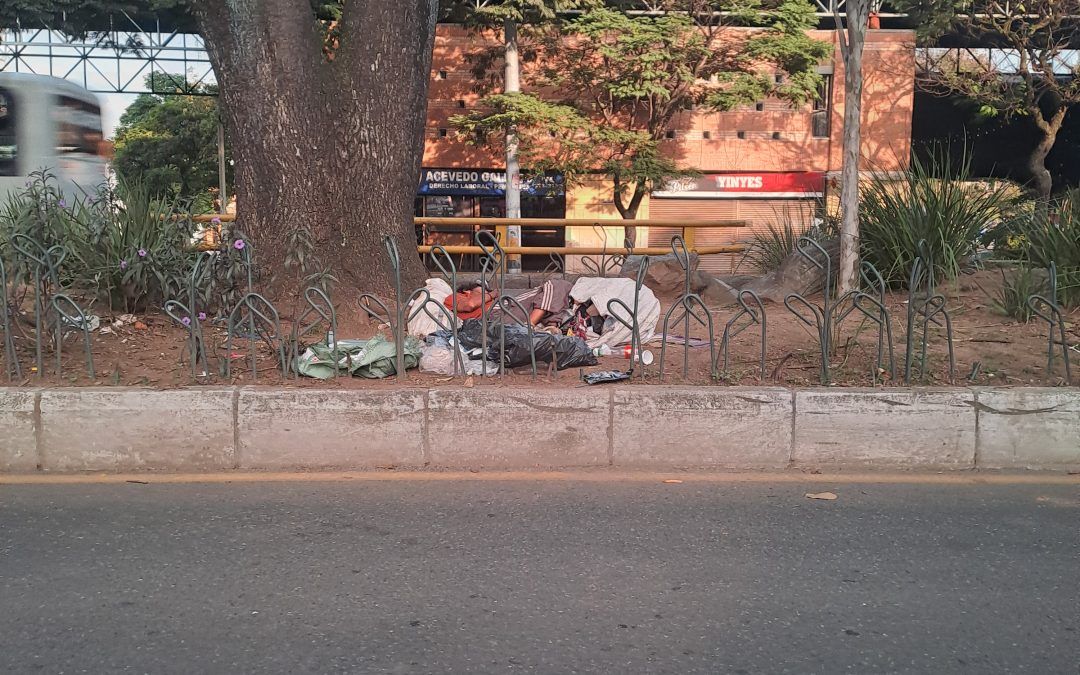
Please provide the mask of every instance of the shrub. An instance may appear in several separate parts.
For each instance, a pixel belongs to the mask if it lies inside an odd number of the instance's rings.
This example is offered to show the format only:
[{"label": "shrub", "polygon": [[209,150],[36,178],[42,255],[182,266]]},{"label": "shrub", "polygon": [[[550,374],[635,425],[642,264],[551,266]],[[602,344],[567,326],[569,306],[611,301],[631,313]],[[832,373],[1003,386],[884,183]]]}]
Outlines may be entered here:
[{"label": "shrub", "polygon": [[23,191],[9,194],[0,212],[0,246],[5,257],[11,263],[8,268],[9,280],[29,283],[32,277],[32,263],[27,257],[16,251],[13,245],[16,235],[23,235],[38,243],[43,250],[66,242],[71,227],[70,214],[67,204],[57,185],[54,177],[46,172],[36,172],[30,176]]},{"label": "shrub", "polygon": [[14,262],[15,279],[25,282],[30,278],[33,263],[10,245],[15,234],[24,233],[44,248],[59,245],[67,250],[59,280],[63,287],[92,295],[113,309],[137,311],[185,297],[195,257],[190,247],[194,227],[175,202],[157,197],[141,184],[121,180],[114,188],[104,187],[96,196],[65,201],[57,187],[56,178],[47,172],[39,172],[32,176],[23,192],[10,196],[0,215],[0,232],[7,257]]},{"label": "shrub", "polygon": [[175,202],[152,195],[146,185],[121,179],[115,189],[104,192],[92,208],[73,209],[73,216],[82,229],[72,233],[70,245],[80,250],[78,257],[82,265],[82,282],[94,289],[99,298],[128,311],[145,309],[149,305],[161,306],[166,300],[182,298],[186,292],[194,258],[189,250],[193,229],[190,219],[181,216],[180,210]]},{"label": "shrub", "polygon": [[1045,209],[1039,210],[1019,228],[1023,235],[1023,242],[1027,260],[1035,267],[1048,268],[1054,262],[1057,268],[1057,301],[1068,307],[1080,306],[1080,191],[1072,191]]},{"label": "shrub", "polygon": [[[740,268],[743,264],[749,264],[752,269],[762,275],[778,269],[781,264],[795,249],[798,238],[802,236],[808,236],[820,241],[835,236],[835,222],[828,217],[807,228],[803,226],[801,212],[792,212],[788,207],[776,212],[776,222],[770,223],[766,229],[754,232],[748,247],[739,263]],[[822,213],[824,208],[819,203],[813,212]]]},{"label": "shrub", "polygon": [[1024,323],[1030,322],[1034,314],[1028,304],[1028,300],[1032,295],[1046,293],[1046,275],[1041,275],[1029,266],[1021,263],[1009,276],[1001,269],[1002,281],[1002,287],[991,302],[992,309],[998,313]]},{"label": "shrub", "polygon": [[981,234],[1011,217],[1017,202],[1016,193],[1006,184],[977,184],[970,182],[970,161],[965,157],[956,167],[947,161],[943,153],[937,153],[926,160],[914,159],[910,169],[900,181],[877,176],[863,189],[860,207],[861,248],[863,259],[875,265],[889,285],[899,285],[905,282],[916,257],[929,255],[933,261],[933,271],[936,279],[955,279],[969,259],[977,252]]}]

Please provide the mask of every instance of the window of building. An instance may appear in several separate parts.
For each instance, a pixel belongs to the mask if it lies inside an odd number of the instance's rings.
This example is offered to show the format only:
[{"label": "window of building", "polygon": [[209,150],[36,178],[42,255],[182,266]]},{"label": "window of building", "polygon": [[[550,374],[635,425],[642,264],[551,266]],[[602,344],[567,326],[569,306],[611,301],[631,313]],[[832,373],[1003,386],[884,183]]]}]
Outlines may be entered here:
[{"label": "window of building", "polygon": [[446,70],[441,70],[439,71],[438,72],[438,79],[442,80],[446,80],[448,75]]},{"label": "window of building", "polygon": [[704,140],[711,140],[712,136],[710,131],[702,131],[702,136]]},{"label": "window of building", "polygon": [[670,130],[666,131],[665,136],[668,139],[675,139],[676,137],[676,131],[674,130]]},{"label": "window of building", "polygon": [[480,217],[484,217],[501,218],[505,216],[505,199],[502,197],[480,197]]},{"label": "window of building", "polygon": [[765,108],[764,102],[758,101],[755,105],[755,110],[759,112],[764,111],[764,106]]},{"label": "window of building", "polygon": [[772,133],[772,139],[775,140],[782,140],[782,136],[781,132],[777,131],[776,131]]},{"label": "window of building", "polygon": [[15,102],[10,91],[0,88],[0,176],[13,176],[18,175],[17,165],[18,151],[17,126],[17,111]]},{"label": "window of building", "polygon": [[832,75],[822,75],[821,82],[818,89],[817,95],[814,100],[811,119],[812,125],[812,135],[816,138],[829,138],[831,133],[832,85]]},{"label": "window of building", "polygon": [[738,131],[737,134],[737,138],[743,140],[745,140],[747,136],[745,131]]},{"label": "window of building", "polygon": [[458,100],[456,105],[460,108],[465,108],[467,103],[463,100]]},{"label": "window of building", "polygon": [[444,138],[448,136],[448,129],[444,128],[439,128],[438,131],[438,135],[440,138]]}]

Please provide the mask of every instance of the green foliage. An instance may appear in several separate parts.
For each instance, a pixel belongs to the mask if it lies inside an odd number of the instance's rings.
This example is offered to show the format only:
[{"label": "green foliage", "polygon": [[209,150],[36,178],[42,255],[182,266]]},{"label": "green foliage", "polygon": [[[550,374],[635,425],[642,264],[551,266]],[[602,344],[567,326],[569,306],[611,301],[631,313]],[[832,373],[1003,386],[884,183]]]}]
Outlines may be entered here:
[{"label": "green foliage", "polygon": [[1048,209],[1036,210],[1034,216],[1019,228],[1023,236],[1023,248],[1027,259],[1034,267],[1047,268],[1054,262],[1057,268],[1058,301],[1068,307],[1080,306],[1080,191],[1073,191],[1063,196]]},{"label": "green foliage", "polygon": [[213,309],[221,316],[226,315],[244,295],[252,290],[255,279],[254,253],[250,239],[242,232],[234,228],[222,229],[222,237],[216,250],[210,252],[210,263],[197,283],[198,301]]},{"label": "green foliage", "polygon": [[444,8],[451,16],[455,15],[470,23],[482,25],[500,25],[505,19],[518,23],[536,23],[553,20],[561,13],[600,5],[600,0],[500,0],[493,2],[443,2]]},{"label": "green foliage", "polygon": [[778,269],[784,260],[795,250],[796,243],[802,232],[791,221],[786,219],[776,223],[770,223],[767,229],[763,231],[755,231],[749,246],[740,262],[740,266],[748,263],[753,270],[761,274],[765,274]]},{"label": "green foliage", "polygon": [[293,278],[291,287],[296,289],[294,300],[298,312],[304,290],[311,287],[318,288],[328,295],[333,284],[337,282],[337,278],[320,261],[314,234],[306,224],[300,223],[287,234],[286,248],[287,252],[284,262],[285,273]]},{"label": "green foliage", "polygon": [[91,34],[105,34],[110,28],[109,19],[125,13],[137,19],[150,18],[160,19],[164,25],[175,27],[179,32],[196,32],[188,11],[186,0],[5,0],[0,6],[0,29],[14,28],[19,22],[24,27],[34,27],[46,25],[75,37],[81,37]]},{"label": "green foliage", "polygon": [[115,189],[103,189],[96,197],[68,203],[61,197],[52,174],[40,172],[32,175],[25,190],[11,196],[0,214],[0,230],[8,258],[13,261],[16,281],[29,282],[32,263],[10,245],[15,234],[25,234],[45,249],[60,245],[68,252],[60,271],[60,285],[91,295],[115,308],[133,311],[181,297],[187,286],[193,255],[185,249],[190,244],[193,226],[189,220],[177,218],[177,203],[154,197],[144,185],[121,180]]},{"label": "green foliage", "polygon": [[1021,116],[1029,118],[1039,133],[1038,143],[1032,145],[1028,161],[1032,176],[1032,192],[1042,201],[1049,201],[1053,183],[1044,160],[1056,142],[1069,109],[1080,103],[1080,79],[1071,52],[1080,41],[1080,0],[1026,0],[1022,2],[1001,2],[997,0],[893,0],[894,8],[910,14],[925,44],[930,44],[943,33],[954,32],[979,45],[998,49],[997,58],[990,58],[984,50],[950,49],[919,77],[920,86],[934,95],[959,97],[972,103],[980,121],[995,117],[1008,118]]},{"label": "green foliage", "polygon": [[[472,142],[500,147],[511,127],[517,132],[523,167],[535,171],[558,170],[572,179],[575,174],[600,173],[610,177],[617,208],[627,217],[644,194],[672,178],[697,172],[679,167],[662,145],[677,116],[691,108],[729,109],[773,96],[801,105],[815,94],[819,80],[814,67],[831,52],[828,44],[811,39],[806,32],[816,24],[812,7],[806,0],[780,0],[764,3],[757,0],[672,0],[663,6],[670,12],[653,16],[632,16],[616,9],[595,6],[572,18],[526,30],[537,67],[531,86],[536,93],[488,96],[481,103],[481,113],[454,117],[450,122]],[[755,32],[742,31],[747,24],[759,27]],[[777,71],[785,75],[779,84],[773,74]]]},{"label": "green foliage", "polygon": [[859,213],[863,259],[875,265],[889,285],[900,285],[906,282],[915,258],[929,254],[932,258],[935,278],[955,279],[968,259],[976,253],[981,233],[999,222],[1010,218],[1016,205],[1015,193],[1005,184],[984,185],[970,182],[970,161],[966,158],[957,166],[951,165],[944,152],[937,152],[927,160],[914,159],[910,170],[899,181],[877,175],[863,190]]},{"label": "green foliage", "polygon": [[1023,323],[1030,322],[1033,317],[1033,313],[1027,302],[1031,295],[1046,293],[1046,277],[1039,277],[1029,265],[1021,264],[1008,276],[1004,270],[1001,271],[1002,281],[1002,287],[992,301],[991,306],[994,311],[998,313]]},{"label": "green foliage", "polygon": [[20,193],[9,193],[0,211],[0,247],[6,260],[12,261],[7,267],[9,280],[29,283],[33,267],[27,259],[16,255],[11,244],[15,235],[23,235],[40,244],[42,249],[48,249],[64,242],[70,219],[65,209],[67,205],[53,177],[43,172],[35,172],[26,182],[25,190]]},{"label": "green foliage", "polygon": [[[150,192],[180,198],[204,194],[218,186],[217,136],[218,118],[216,96],[166,94],[169,89],[180,90],[172,80],[159,75],[147,78],[147,87],[162,94],[141,94],[124,113],[116,132],[114,166],[122,177],[145,185]],[[192,86],[204,94],[216,94],[216,86]],[[231,170],[227,161],[227,172]]]},{"label": "green foliage", "polygon": [[[134,312],[162,306],[171,298],[186,302],[198,254],[191,248],[199,227],[187,217],[188,207],[173,200],[158,197],[144,184],[121,179],[113,189],[103,189],[95,198],[66,203],[59,193],[54,176],[43,172],[34,174],[23,192],[11,195],[0,210],[0,252],[10,264],[10,281],[26,284],[31,281],[31,262],[11,247],[12,236],[22,232],[45,248],[61,245],[67,252],[58,279],[63,288],[96,300],[115,310]],[[253,272],[251,243],[239,231],[224,232],[219,248],[207,257],[195,282],[196,302],[201,311],[227,311],[247,290]],[[323,272],[312,276],[316,283],[328,283],[334,279]],[[291,241],[306,252],[304,242]]]},{"label": "green foliage", "polygon": [[[785,259],[795,251],[797,240],[802,236],[807,236],[819,241],[836,236],[835,225],[827,219],[817,222],[809,228],[803,227],[801,214],[786,208],[776,211],[776,220],[768,225],[764,231],[754,231],[750,244],[738,265],[748,264],[756,273],[765,274],[778,269]],[[818,204],[815,211],[821,213],[824,209],[824,204]]]},{"label": "green foliage", "polygon": [[96,204],[83,204],[72,210],[72,218],[77,224],[69,233],[67,245],[73,248],[81,266],[79,283],[93,287],[99,296],[108,300],[113,307],[122,307],[129,311],[143,309],[151,304],[161,306],[166,300],[183,297],[194,257],[185,249],[191,242],[193,226],[188,219],[177,218],[179,209],[175,201],[159,198],[144,184],[121,178],[115,190],[104,192]]},{"label": "green foliage", "polygon": [[914,26],[921,41],[934,45],[935,40],[947,32],[957,27],[963,13],[970,8],[966,6],[971,4],[969,0],[890,0],[890,6],[899,12],[903,12],[909,16],[909,23]]}]

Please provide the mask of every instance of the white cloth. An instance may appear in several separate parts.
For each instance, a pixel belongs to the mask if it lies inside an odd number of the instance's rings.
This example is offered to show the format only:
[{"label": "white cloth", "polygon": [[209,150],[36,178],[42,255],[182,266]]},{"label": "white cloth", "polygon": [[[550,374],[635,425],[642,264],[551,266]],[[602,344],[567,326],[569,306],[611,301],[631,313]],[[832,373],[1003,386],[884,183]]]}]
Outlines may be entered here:
[{"label": "white cloth", "polygon": [[[612,310],[608,304],[611,299],[619,299],[632,310],[634,306],[635,281],[627,278],[614,278],[582,277],[577,280],[570,292],[572,299],[578,304],[591,301],[602,316],[607,317],[614,315],[629,321],[630,317],[628,312],[616,304]],[[642,286],[639,296],[638,318],[642,345],[652,340],[660,315],[661,305],[649,287]],[[617,321],[609,320],[606,324],[615,324],[598,337],[590,337],[587,341],[592,348],[604,345],[612,347],[631,343],[631,330]]]},{"label": "white cloth", "polygon": [[[426,287],[431,296],[427,304],[430,314],[438,318],[438,323],[429,316],[428,312],[421,309],[408,323],[408,333],[414,336],[423,337],[435,332],[440,329],[450,329],[446,317],[442,310],[444,300],[451,295],[452,290],[447,282],[440,278],[429,278],[426,283]],[[415,307],[420,301],[419,297],[410,304],[407,315],[412,316]]]}]

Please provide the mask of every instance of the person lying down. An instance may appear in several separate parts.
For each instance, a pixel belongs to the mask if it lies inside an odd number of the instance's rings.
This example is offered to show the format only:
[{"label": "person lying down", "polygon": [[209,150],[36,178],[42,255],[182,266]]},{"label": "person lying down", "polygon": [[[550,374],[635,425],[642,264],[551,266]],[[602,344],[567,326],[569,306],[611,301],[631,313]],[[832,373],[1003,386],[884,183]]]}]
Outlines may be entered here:
[{"label": "person lying down", "polygon": [[[426,286],[431,295],[429,302],[442,305],[449,313],[454,311],[456,298],[457,318],[462,321],[483,316],[482,302],[486,303],[490,321],[510,323],[529,323],[539,331],[575,335],[587,341],[591,347],[606,345],[613,347],[630,343],[631,331],[620,321],[629,320],[629,314],[621,306],[631,307],[638,306],[638,320],[643,344],[652,339],[660,314],[660,304],[649,287],[642,287],[635,301],[635,280],[624,278],[579,277],[574,283],[559,279],[548,280],[539,287],[518,292],[515,298],[523,311],[512,305],[507,309],[495,307],[497,288],[482,292],[478,282],[467,282],[458,286],[456,292],[441,278],[428,279]],[[410,305],[409,333],[418,336],[424,336],[447,326],[432,313],[418,312]]]},{"label": "person lying down", "polygon": [[467,282],[460,285],[455,293],[444,300],[444,306],[453,311],[456,305],[458,319],[480,318],[485,309],[482,305],[486,303],[489,321],[529,324],[539,329],[552,329],[556,332],[573,318],[571,292],[573,284],[564,280],[546,280],[542,285],[513,296],[517,303],[507,303],[503,308],[494,304],[498,291],[490,290],[484,292],[479,282]]}]

